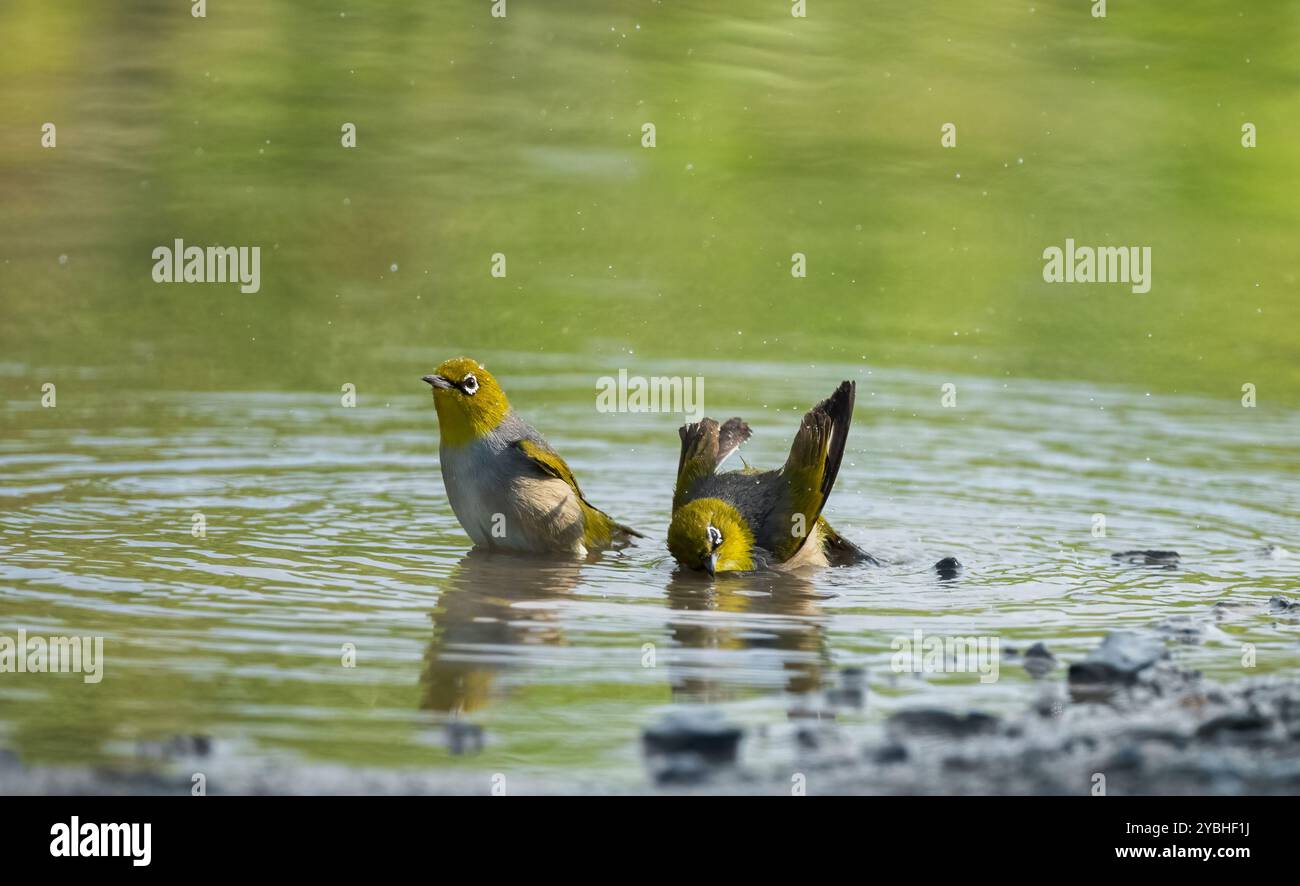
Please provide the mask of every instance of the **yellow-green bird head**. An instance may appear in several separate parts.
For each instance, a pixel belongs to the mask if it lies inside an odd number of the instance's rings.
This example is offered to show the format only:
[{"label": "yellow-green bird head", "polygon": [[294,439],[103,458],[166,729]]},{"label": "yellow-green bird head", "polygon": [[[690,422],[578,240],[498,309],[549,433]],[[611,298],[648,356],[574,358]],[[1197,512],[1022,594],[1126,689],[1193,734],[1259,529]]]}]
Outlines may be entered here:
[{"label": "yellow-green bird head", "polygon": [[668,533],[668,548],[673,557],[682,565],[695,570],[702,570],[711,575],[725,571],[749,571],[755,569],[759,558],[754,541],[754,534],[738,510],[729,504],[717,498],[704,498],[691,501],[674,511]]},{"label": "yellow-green bird head", "polygon": [[461,446],[489,433],[504,420],[510,409],[506,395],[492,374],[480,363],[467,357],[456,357],[445,361],[438,366],[434,374],[425,376],[421,379],[431,385],[443,443],[452,446]]}]

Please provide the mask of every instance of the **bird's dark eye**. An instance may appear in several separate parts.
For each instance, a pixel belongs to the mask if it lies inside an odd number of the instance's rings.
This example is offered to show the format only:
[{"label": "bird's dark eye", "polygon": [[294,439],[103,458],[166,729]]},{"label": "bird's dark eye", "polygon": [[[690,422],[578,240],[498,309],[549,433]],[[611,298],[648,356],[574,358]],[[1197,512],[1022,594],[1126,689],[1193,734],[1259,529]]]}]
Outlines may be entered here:
[{"label": "bird's dark eye", "polygon": [[468,374],[462,381],[460,386],[462,391],[468,395],[474,395],[479,388],[479,384],[476,378],[473,374]]},{"label": "bird's dark eye", "polygon": [[722,533],[711,525],[707,527],[707,536],[712,550],[716,550],[722,543],[723,539]]}]

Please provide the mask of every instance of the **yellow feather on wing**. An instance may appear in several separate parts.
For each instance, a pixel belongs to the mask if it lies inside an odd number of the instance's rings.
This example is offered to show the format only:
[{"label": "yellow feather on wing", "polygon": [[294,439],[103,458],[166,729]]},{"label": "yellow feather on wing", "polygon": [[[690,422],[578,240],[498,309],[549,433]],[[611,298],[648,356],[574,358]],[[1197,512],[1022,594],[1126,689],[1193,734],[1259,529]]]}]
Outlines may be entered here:
[{"label": "yellow feather on wing", "polygon": [[[777,508],[769,519],[768,528],[771,536],[778,539],[773,548],[779,561],[785,561],[797,553],[812,533],[836,479],[845,448],[855,400],[855,383],[845,380],[831,396],[818,404],[804,416],[782,472],[782,479],[786,485],[783,506]],[[801,526],[804,532],[796,531]]]}]

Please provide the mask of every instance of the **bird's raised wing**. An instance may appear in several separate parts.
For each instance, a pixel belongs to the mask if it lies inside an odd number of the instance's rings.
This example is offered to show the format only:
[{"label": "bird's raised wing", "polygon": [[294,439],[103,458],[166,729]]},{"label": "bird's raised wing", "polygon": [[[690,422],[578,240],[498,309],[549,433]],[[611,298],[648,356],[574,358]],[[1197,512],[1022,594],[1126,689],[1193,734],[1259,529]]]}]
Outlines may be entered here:
[{"label": "bird's raised wing", "polygon": [[714,473],[721,465],[752,434],[749,426],[738,417],[733,417],[720,426],[715,420],[706,417],[697,423],[688,423],[680,428],[681,448],[673,501],[673,511],[690,500],[692,488],[702,479]]},{"label": "bird's raised wing", "polygon": [[764,537],[780,561],[785,561],[798,552],[814,528],[836,479],[844,452],[855,400],[855,383],[845,380],[830,397],[819,403],[804,416],[785,464],[780,473],[781,492],[776,505],[765,522]]}]

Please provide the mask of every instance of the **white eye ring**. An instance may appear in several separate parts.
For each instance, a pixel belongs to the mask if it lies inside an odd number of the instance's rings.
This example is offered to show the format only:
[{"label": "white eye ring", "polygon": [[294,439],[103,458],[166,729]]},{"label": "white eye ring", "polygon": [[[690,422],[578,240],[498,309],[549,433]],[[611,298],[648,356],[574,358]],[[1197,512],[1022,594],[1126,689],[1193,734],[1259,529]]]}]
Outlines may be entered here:
[{"label": "white eye ring", "polygon": [[707,526],[707,535],[711,548],[715,549],[720,546],[723,540],[722,534],[718,529],[711,525]]},{"label": "white eye ring", "polygon": [[461,383],[461,388],[464,393],[468,395],[472,395],[476,393],[479,388],[479,384],[476,378],[473,374],[467,374]]}]

